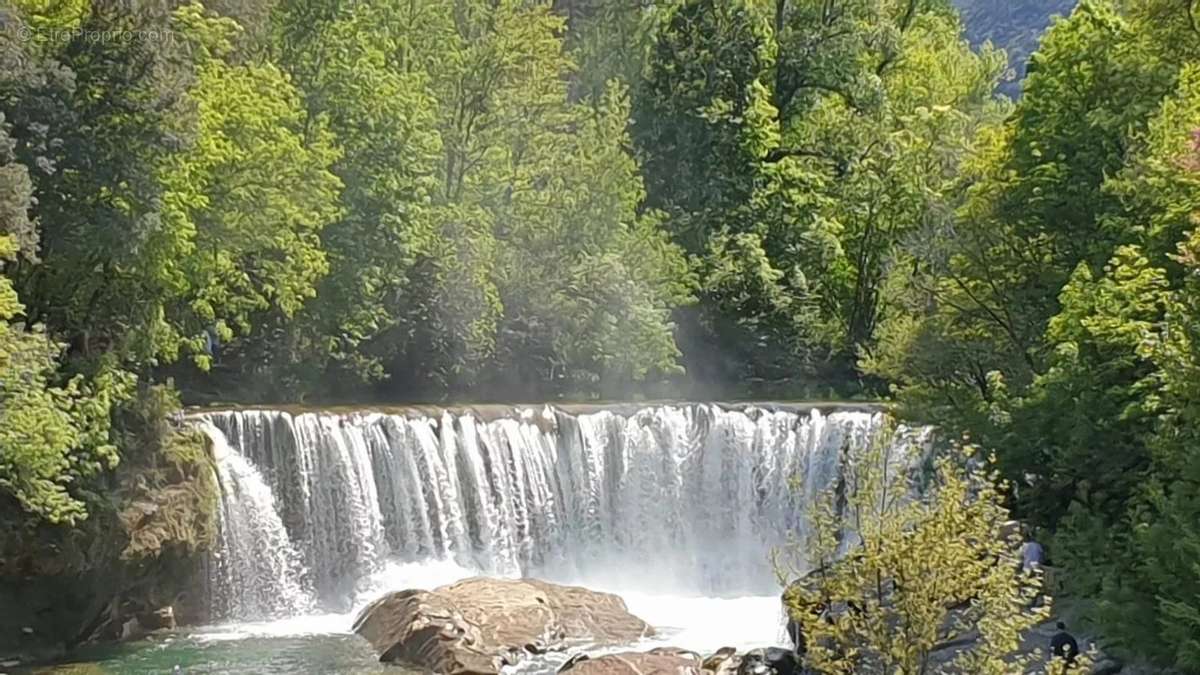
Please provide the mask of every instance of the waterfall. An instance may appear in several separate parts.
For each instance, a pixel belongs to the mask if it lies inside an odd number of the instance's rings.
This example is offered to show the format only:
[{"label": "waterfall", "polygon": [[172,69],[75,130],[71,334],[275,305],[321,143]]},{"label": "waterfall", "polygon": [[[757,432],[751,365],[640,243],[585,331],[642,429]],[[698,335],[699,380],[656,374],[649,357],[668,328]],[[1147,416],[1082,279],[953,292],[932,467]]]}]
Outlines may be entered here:
[{"label": "waterfall", "polygon": [[280,518],[272,492],[249,462],[230,448],[222,432],[203,421],[200,425],[212,440],[213,453],[223,500],[218,511],[219,529],[218,547],[210,572],[209,584],[213,591],[213,607],[217,615],[256,619],[303,612],[311,609],[311,597],[301,586],[303,576],[298,554]]},{"label": "waterfall", "polygon": [[518,408],[486,416],[470,410],[425,410],[293,413],[277,410],[245,410],[199,413],[193,416],[226,454],[220,461],[223,496],[218,596],[241,598],[217,607],[229,619],[293,612],[310,598],[322,608],[346,610],[360,584],[386,562],[446,561],[491,574],[532,576],[646,590],[717,594],[770,593],[777,589],[769,551],[808,533],[810,506],[839,480],[848,449],[864,448],[880,430],[882,415],[869,411],[684,404],[572,411],[552,407]]}]

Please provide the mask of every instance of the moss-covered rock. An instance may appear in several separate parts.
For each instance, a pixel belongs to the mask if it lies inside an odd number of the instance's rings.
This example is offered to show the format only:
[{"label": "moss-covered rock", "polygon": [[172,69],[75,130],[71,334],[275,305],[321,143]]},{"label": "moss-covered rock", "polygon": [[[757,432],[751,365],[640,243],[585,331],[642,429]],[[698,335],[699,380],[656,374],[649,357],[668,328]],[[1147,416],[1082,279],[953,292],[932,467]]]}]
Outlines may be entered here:
[{"label": "moss-covered rock", "polygon": [[145,469],[136,476],[132,488],[123,499],[119,519],[128,541],[120,556],[124,561],[140,561],[158,557],[172,549],[181,554],[194,554],[209,550],[215,545],[218,527],[217,514],[220,496],[208,438],[196,430],[186,429],[174,432],[165,437],[161,457],[164,463],[159,467]]}]

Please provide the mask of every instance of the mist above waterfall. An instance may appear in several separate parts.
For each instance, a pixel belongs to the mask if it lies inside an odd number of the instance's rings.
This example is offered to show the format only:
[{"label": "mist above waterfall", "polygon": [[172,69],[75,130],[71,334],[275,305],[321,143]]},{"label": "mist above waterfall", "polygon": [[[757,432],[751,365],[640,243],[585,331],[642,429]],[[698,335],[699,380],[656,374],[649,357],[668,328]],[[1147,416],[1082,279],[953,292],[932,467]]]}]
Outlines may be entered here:
[{"label": "mist above waterfall", "polygon": [[[637,592],[731,596],[775,594],[778,587],[770,562],[771,549],[808,534],[810,506],[839,480],[848,451],[864,447],[882,427],[882,414],[858,410],[834,411],[722,407],[711,403],[572,413],[551,407],[524,408],[487,420],[467,410],[435,413],[232,411],[200,414],[201,425],[228,454],[218,458],[223,495],[220,570],[231,570],[214,583],[214,597],[289,598],[297,590],[321,609],[343,611],[383,577],[386,565],[439,562],[480,573],[533,576]],[[227,619],[261,619],[289,611],[266,603],[217,602],[213,607]],[[270,494],[246,489],[257,480]]]}]

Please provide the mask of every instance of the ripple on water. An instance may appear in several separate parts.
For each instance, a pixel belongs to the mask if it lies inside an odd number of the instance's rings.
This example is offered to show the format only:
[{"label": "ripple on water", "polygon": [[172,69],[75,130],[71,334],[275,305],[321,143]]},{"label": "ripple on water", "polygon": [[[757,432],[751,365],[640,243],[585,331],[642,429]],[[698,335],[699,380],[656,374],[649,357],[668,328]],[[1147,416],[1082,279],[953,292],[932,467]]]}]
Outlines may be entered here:
[{"label": "ripple on water", "polygon": [[75,662],[29,671],[38,675],[158,675],[171,674],[176,666],[186,675],[303,674],[354,675],[415,675],[419,672],[378,663],[370,645],[356,636],[343,634],[316,634],[296,636],[263,636],[234,639],[212,639],[212,635],[203,633],[168,635],[101,649],[91,649],[77,653]]}]

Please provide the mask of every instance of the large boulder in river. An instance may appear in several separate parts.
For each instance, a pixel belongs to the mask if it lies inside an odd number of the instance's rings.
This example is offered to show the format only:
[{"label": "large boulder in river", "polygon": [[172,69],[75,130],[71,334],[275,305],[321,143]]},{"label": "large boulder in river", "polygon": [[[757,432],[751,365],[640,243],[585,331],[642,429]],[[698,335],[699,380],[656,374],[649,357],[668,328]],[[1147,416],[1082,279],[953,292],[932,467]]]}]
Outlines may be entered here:
[{"label": "large boulder in river", "polygon": [[520,580],[473,578],[429,591],[408,590],[391,593],[368,606],[359,616],[353,629],[372,644],[384,662],[399,661],[426,668],[435,673],[451,675],[488,675],[499,673],[502,666],[515,664],[526,655],[561,650],[577,645],[610,645],[628,643],[654,633],[651,626],[629,613],[622,599],[615,595],[528,579]]}]

